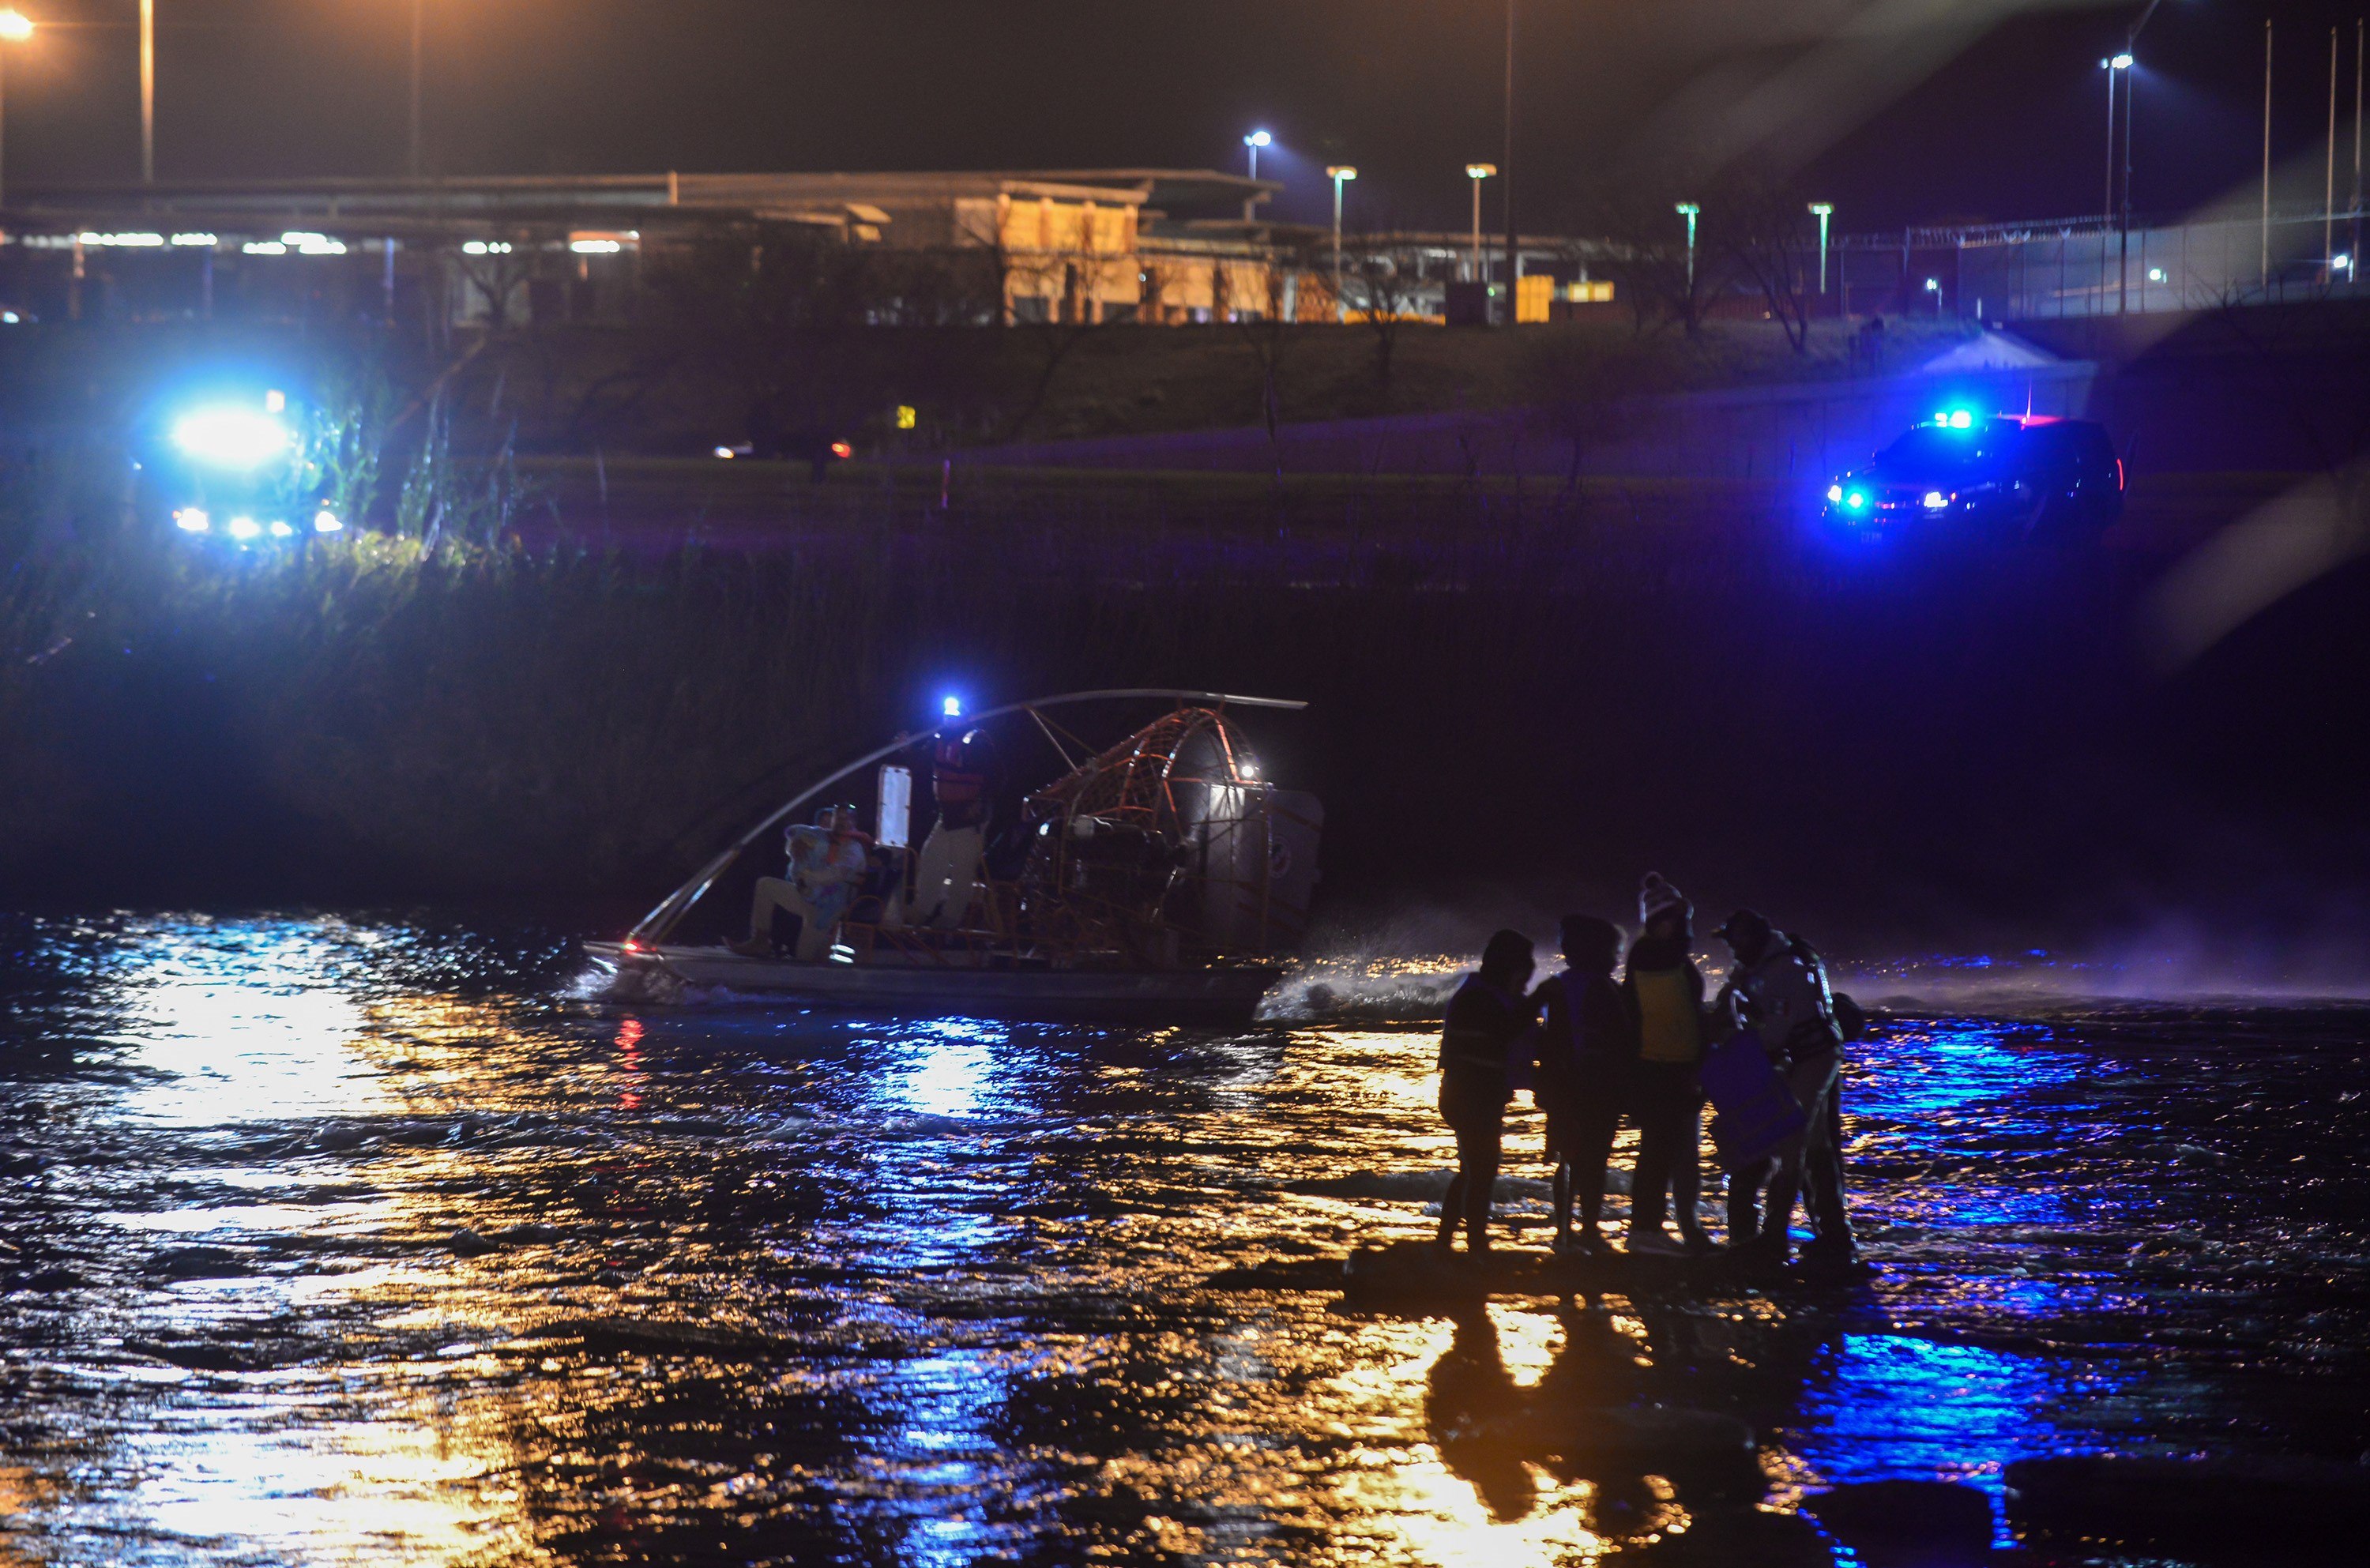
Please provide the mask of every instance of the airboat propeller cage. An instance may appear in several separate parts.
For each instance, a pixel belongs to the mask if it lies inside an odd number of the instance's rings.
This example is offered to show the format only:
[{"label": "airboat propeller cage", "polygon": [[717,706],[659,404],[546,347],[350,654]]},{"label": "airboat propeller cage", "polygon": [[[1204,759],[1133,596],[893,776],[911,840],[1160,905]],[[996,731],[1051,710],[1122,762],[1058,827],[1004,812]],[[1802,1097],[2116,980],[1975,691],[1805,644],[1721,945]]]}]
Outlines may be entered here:
[{"label": "airboat propeller cage", "polygon": [[835,786],[916,745],[1012,714],[1094,701],[1170,699],[1179,706],[1029,796],[1024,811],[1033,832],[1023,882],[1066,927],[1067,938],[1118,949],[1133,961],[1164,966],[1185,956],[1261,955],[1292,946],[1301,935],[1314,882],[1322,810],[1314,796],[1277,789],[1249,767],[1225,711],[1228,707],[1300,710],[1306,702],[1181,689],[1122,688],[1063,694],[995,708],[900,738],[807,787],[759,822],[641,919],[627,938],[630,945],[659,945],[749,847]]}]

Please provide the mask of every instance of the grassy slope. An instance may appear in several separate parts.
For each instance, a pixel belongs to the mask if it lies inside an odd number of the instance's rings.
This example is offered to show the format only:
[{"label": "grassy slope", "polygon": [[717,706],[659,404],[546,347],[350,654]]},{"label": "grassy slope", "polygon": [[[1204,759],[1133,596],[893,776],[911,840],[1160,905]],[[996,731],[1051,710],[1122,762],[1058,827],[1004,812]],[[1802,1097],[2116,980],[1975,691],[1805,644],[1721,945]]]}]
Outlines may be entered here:
[{"label": "grassy slope", "polygon": [[[1692,341],[1674,329],[1638,336],[1626,319],[1548,324],[1509,332],[1409,325],[1399,329],[1390,383],[1377,380],[1377,338],[1364,326],[1299,328],[1289,332],[1279,378],[1281,412],[1291,422],[1384,414],[1515,406],[1536,398],[1549,363],[1559,357],[1643,350],[1670,386],[1695,387],[1837,377],[1853,374],[1845,328],[1818,323],[1804,354],[1794,353],[1775,324],[1709,322]],[[1261,419],[1259,362],[1243,329],[1116,329],[1090,335],[1070,353],[1025,434],[1031,440],[1255,425]],[[1960,339],[1958,324],[1894,324],[1888,329],[1890,364],[1910,366]],[[1025,356],[1034,346],[1020,341],[1015,351]]]}]

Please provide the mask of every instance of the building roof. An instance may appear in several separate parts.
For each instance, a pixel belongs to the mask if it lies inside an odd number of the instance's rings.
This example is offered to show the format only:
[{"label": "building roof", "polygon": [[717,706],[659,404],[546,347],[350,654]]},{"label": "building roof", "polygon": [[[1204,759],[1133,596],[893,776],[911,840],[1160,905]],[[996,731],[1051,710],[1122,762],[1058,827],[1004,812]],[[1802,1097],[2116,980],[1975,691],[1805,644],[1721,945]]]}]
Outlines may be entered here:
[{"label": "building roof", "polygon": [[481,225],[627,227],[753,219],[879,225],[892,221],[887,209],[996,196],[1240,213],[1247,202],[1265,201],[1282,187],[1214,170],[1114,169],[504,176],[429,179],[367,177],[80,185],[13,190],[7,216],[11,227],[61,230],[178,227],[263,232],[299,228],[348,236],[398,235]]}]

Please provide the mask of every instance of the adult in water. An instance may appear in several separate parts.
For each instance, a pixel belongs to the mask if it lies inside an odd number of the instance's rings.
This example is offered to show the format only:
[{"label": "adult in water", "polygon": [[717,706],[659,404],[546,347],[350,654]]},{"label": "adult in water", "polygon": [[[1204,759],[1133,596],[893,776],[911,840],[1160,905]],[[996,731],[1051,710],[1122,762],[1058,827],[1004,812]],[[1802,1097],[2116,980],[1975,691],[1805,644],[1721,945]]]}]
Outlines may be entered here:
[{"label": "adult in water", "polygon": [[1459,1165],[1443,1202],[1437,1243],[1449,1247],[1460,1218],[1466,1227],[1467,1252],[1481,1253],[1489,1250],[1488,1224],[1501,1151],[1502,1117],[1512,1097],[1510,1059],[1536,1020],[1536,1003],[1524,994],[1535,967],[1533,943],[1518,932],[1501,929],[1488,940],[1478,973],[1467,977],[1449,1003],[1441,1048],[1440,1113],[1455,1136]]},{"label": "adult in water", "polygon": [[1812,1178],[1811,1202],[1820,1237],[1811,1255],[1819,1262],[1848,1262],[1855,1254],[1840,1186],[1840,1150],[1827,1146],[1840,1132],[1833,1109],[1842,1034],[1824,963],[1807,945],[1777,929],[1755,910],[1739,909],[1718,932],[1736,958],[1714,1006],[1715,1017],[1734,1027],[1754,1030],[1808,1119],[1805,1128],[1771,1156],[1731,1173],[1730,1180],[1730,1242],[1752,1255],[1782,1263],[1789,1254],[1792,1212],[1807,1170]]},{"label": "adult in water", "polygon": [[[1609,1159],[1638,1054],[1637,1025],[1613,977],[1621,952],[1622,934],[1611,922],[1588,915],[1569,915],[1561,922],[1561,945],[1568,967],[1542,984],[1535,995],[1545,1005],[1533,1098],[1545,1114],[1546,1157],[1554,1168],[1555,1251],[1605,1251],[1601,1216]],[[1581,1229],[1573,1232],[1574,1196],[1579,1201]]]},{"label": "adult in water", "polygon": [[[1701,1090],[1698,1074],[1703,1044],[1703,977],[1693,958],[1692,904],[1659,873],[1650,873],[1641,884],[1639,909],[1644,930],[1630,949],[1622,988],[1639,1022],[1639,1045],[1630,1104],[1640,1133],[1632,1185],[1628,1249],[1631,1253],[1672,1254],[1711,1248],[1699,1224]],[[1666,1208],[1674,1208],[1680,1240],[1674,1244],[1663,1228]]]}]

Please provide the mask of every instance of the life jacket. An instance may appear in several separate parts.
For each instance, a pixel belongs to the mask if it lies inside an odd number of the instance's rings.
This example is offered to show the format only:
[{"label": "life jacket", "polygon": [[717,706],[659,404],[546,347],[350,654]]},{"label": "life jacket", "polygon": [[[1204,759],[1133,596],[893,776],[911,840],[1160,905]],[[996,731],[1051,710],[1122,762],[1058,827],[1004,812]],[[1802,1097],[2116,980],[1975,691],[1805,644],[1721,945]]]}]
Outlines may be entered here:
[{"label": "life jacket", "polygon": [[975,732],[961,736],[941,736],[934,745],[932,789],[941,813],[951,807],[967,807],[978,802],[985,790],[984,746],[973,742]]},{"label": "life jacket", "polygon": [[1681,966],[1665,969],[1631,969],[1628,975],[1639,1007],[1640,1060],[1658,1063],[1692,1064],[1700,1058],[1702,1041],[1702,1024],[1697,999],[1688,982],[1689,969]]}]

